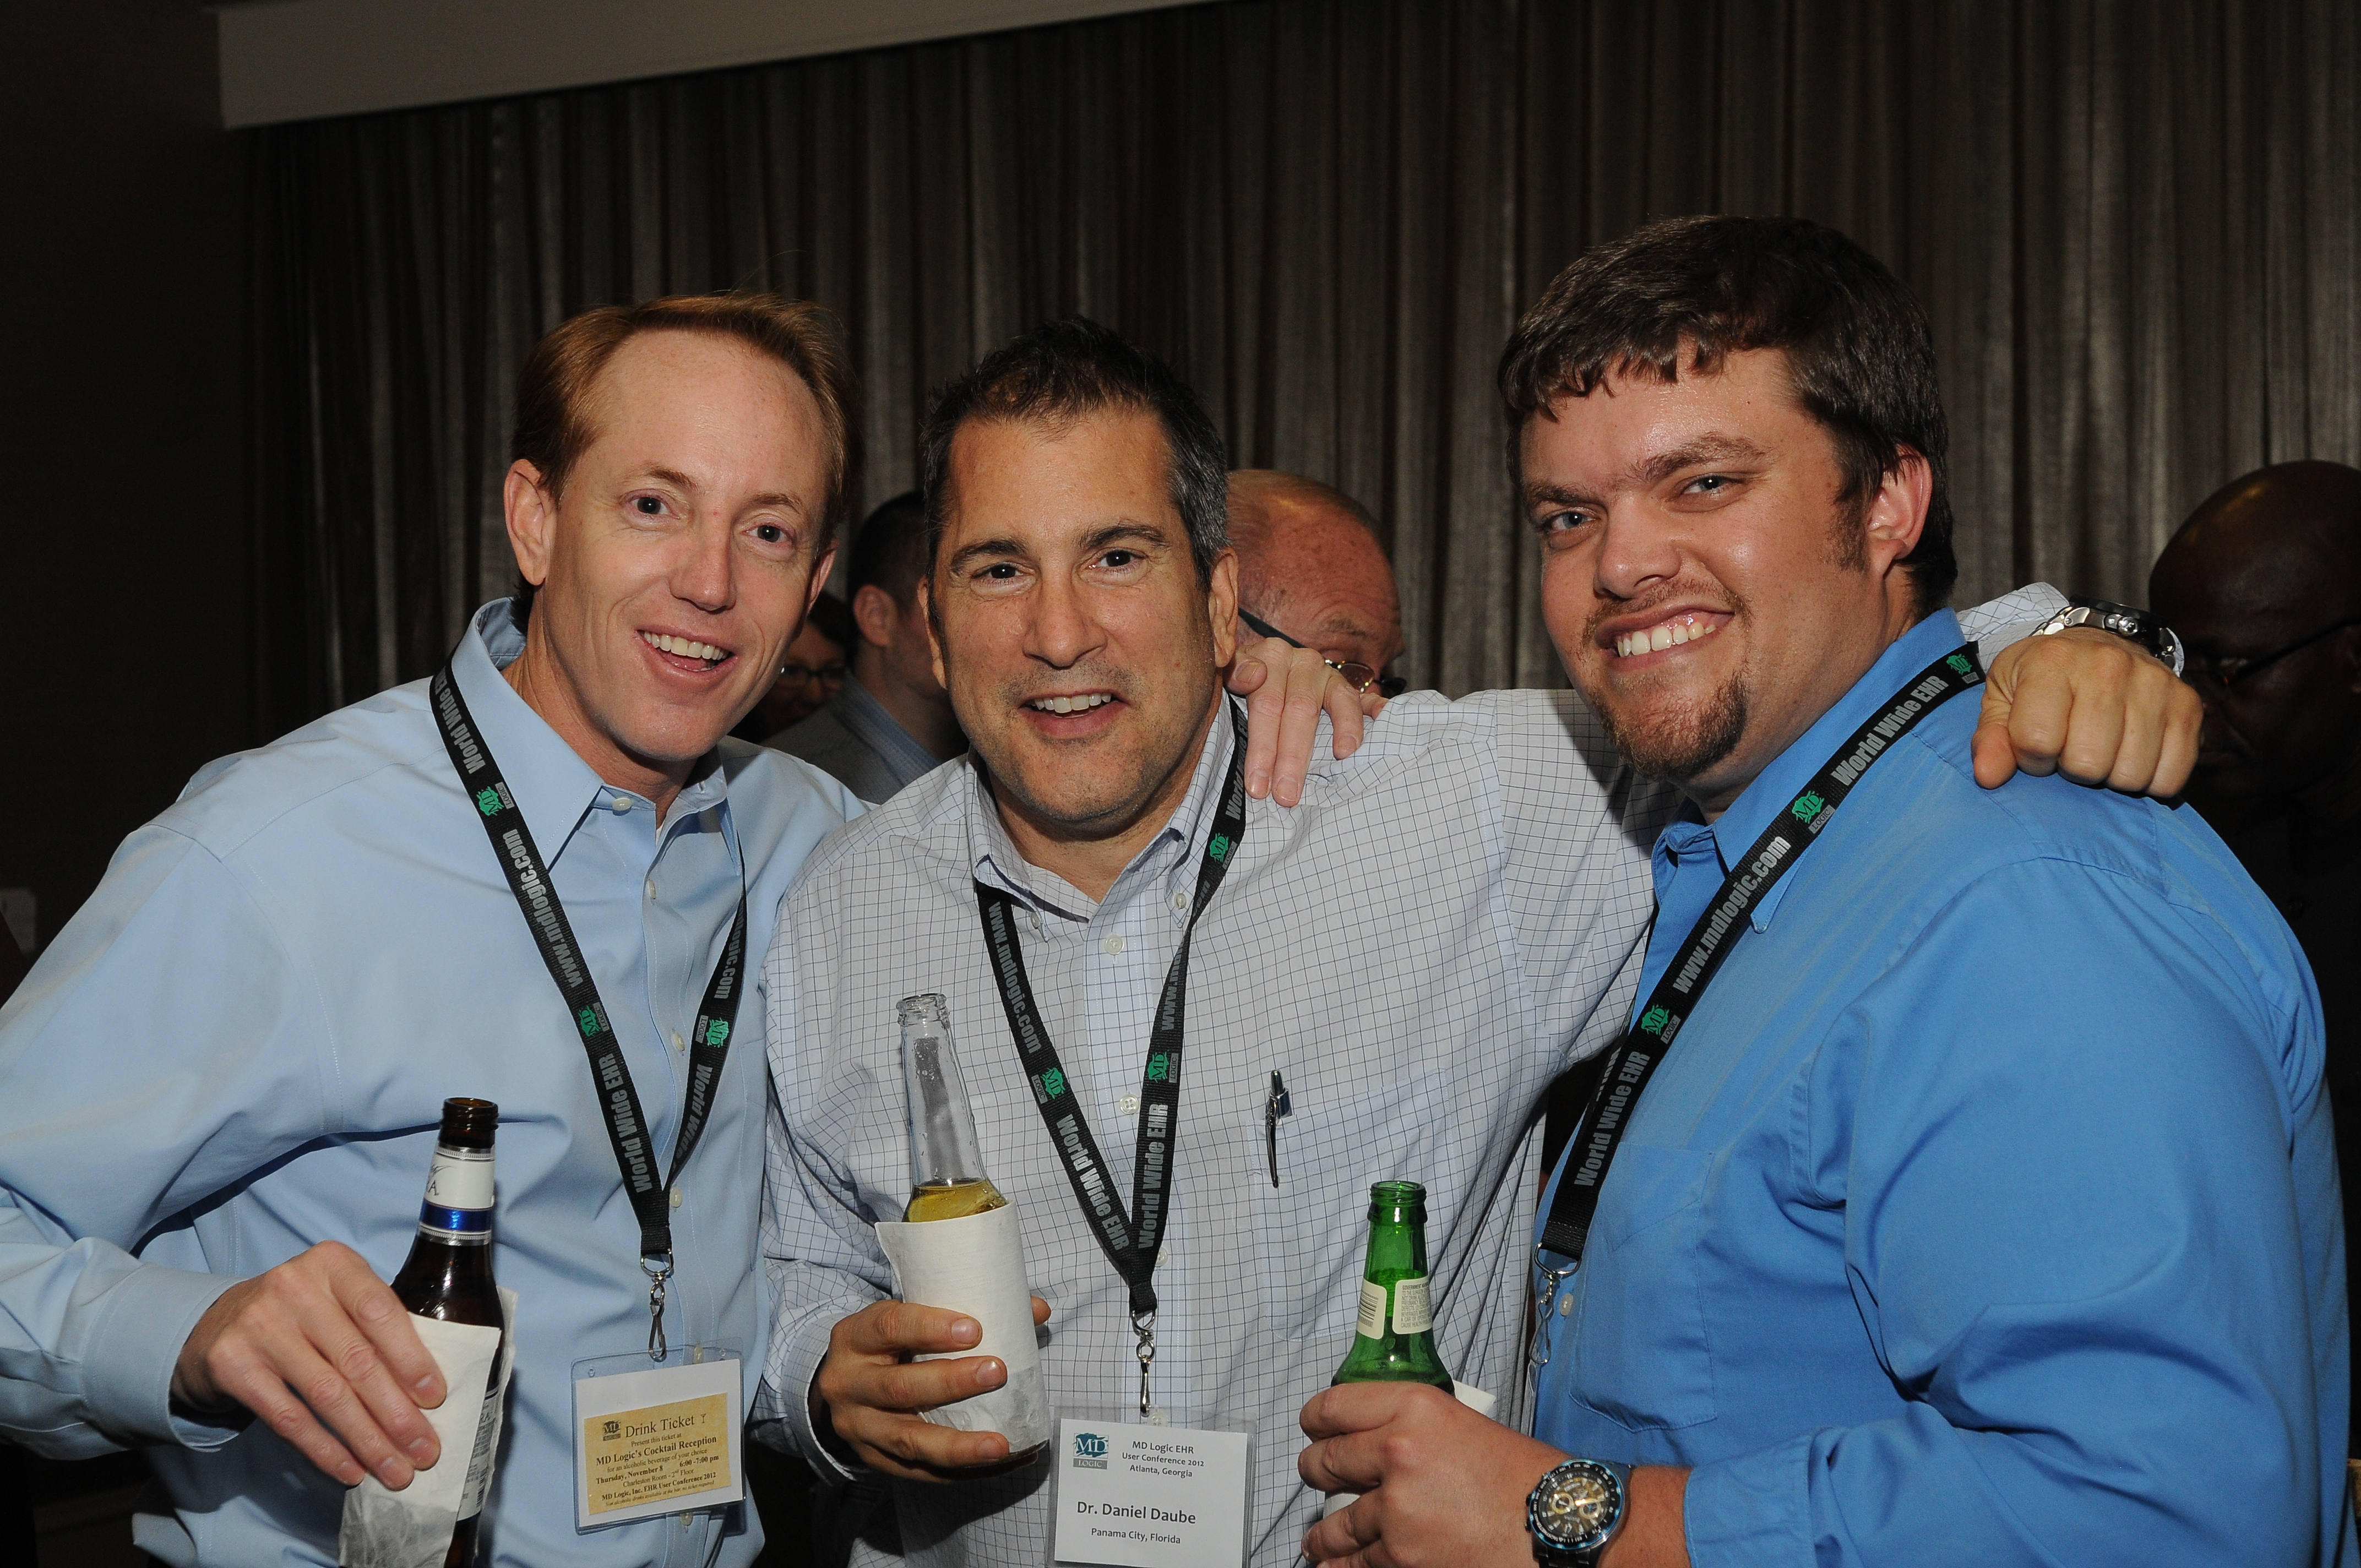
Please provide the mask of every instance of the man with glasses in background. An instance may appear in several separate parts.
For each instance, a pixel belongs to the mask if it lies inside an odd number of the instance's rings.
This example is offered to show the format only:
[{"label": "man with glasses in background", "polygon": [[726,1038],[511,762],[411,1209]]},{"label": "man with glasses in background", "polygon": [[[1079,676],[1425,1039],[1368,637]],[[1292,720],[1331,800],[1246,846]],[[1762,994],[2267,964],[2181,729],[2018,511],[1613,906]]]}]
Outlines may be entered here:
[{"label": "man with glasses in background", "polygon": [[796,638],[785,652],[776,679],[731,734],[764,745],[828,707],[839,695],[850,673],[850,658],[857,639],[853,615],[844,601],[831,592],[822,591],[814,601]]},{"label": "man with glasses in background", "polygon": [[2349,1235],[2361,1212],[2355,1201],[2361,1163],[2361,1065],[2353,1058],[2356,1014],[2355,963],[2361,930],[2349,881],[2361,861],[2361,471],[2339,464],[2304,460],[2268,466],[2231,482],[2198,507],[2168,544],[2150,574],[2151,607],[2185,641],[2187,676],[2205,704],[2201,750],[2187,797],[2223,838],[2291,926],[2315,972],[2325,1025],[2326,1080],[2334,1109]]},{"label": "man with glasses in background", "polygon": [[1229,534],[1239,559],[1239,621],[1246,631],[1318,652],[1356,690],[1394,697],[1408,683],[1381,674],[1404,647],[1395,576],[1368,510],[1348,495],[1310,478],[1276,470],[1248,469],[1230,473],[1227,509]]}]

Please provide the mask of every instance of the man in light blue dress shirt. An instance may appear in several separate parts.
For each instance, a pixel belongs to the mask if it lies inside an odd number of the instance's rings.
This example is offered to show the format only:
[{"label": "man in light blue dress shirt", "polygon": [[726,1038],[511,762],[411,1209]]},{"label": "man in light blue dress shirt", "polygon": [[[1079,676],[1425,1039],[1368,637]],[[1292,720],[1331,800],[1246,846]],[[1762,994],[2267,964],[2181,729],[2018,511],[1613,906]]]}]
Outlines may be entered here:
[{"label": "man in light blue dress shirt", "polygon": [[[2290,933],[2212,833],[2187,811],[2036,777],[1976,787],[1971,701],[1942,702],[1857,751],[1850,740],[1963,644],[1916,551],[1941,499],[1944,433],[1924,319],[1887,272],[1840,236],[1793,220],[1687,219],[1659,224],[1578,260],[1521,325],[1501,373],[1520,430],[1523,501],[1543,542],[1545,612],[1571,674],[1638,769],[1678,784],[1687,803],[1653,850],[1658,905],[1625,1060],[1637,1102],[1597,1101],[1543,1203],[1549,1220],[1571,1164],[1596,1172],[1596,1214],[1545,1232],[1535,1440],[1472,1418],[1429,1391],[1334,1389],[1306,1405],[1306,1479],[1367,1495],[1308,1536],[1314,1562],[1668,1565],[2352,1564],[2356,1549],[2344,1487],[2348,1311],[2316,992]],[[1758,848],[1788,817],[1813,824],[1790,858]],[[1787,868],[1765,894],[1725,876]],[[1703,947],[1725,956],[1696,990]]]},{"label": "man in light blue dress shirt", "polygon": [[[496,1273],[520,1297],[507,1441],[486,1517],[487,1563],[631,1564],[749,1561],[762,1538],[732,1514],[697,1513],[576,1536],[570,1503],[570,1364],[645,1345],[650,1321],[638,1235],[577,1036],[443,745],[421,682],[390,690],[200,773],[175,806],[125,842],[99,891],[52,943],[0,1022],[0,1429],[58,1457],[142,1445],[159,1483],[136,1524],[138,1545],[170,1563],[333,1563],[344,1493],[366,1464],[394,1487],[437,1455],[413,1401],[435,1402],[440,1382],[385,1285],[408,1251],[445,1096],[499,1102]],[[452,659],[452,676],[510,784],[593,969],[659,1151],[668,1155],[683,1106],[684,1039],[744,887],[751,943],[766,942],[779,895],[809,849],[860,805],[815,769],[723,735],[768,683],[827,565],[842,476],[848,382],[833,336],[810,307],[762,300],[669,302],[577,317],[544,345],[523,374],[507,518],[533,604],[497,600],[477,612]],[[764,1102],[759,1002],[739,1014],[757,1026],[729,1059],[704,1135],[670,1196],[675,1261],[665,1311],[671,1337],[741,1348],[752,1398],[767,1312],[753,1257]]]}]

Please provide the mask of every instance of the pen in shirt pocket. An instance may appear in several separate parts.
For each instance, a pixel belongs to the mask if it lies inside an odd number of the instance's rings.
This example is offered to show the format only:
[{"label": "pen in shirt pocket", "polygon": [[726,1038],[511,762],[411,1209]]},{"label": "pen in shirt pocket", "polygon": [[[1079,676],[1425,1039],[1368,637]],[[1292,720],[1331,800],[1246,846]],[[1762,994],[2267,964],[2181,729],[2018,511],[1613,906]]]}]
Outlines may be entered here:
[{"label": "pen in shirt pocket", "polygon": [[1279,1120],[1291,1113],[1290,1099],[1279,1071],[1273,1070],[1270,1075],[1270,1085],[1264,1113],[1271,1184],[1275,1190],[1279,1187],[1277,1136]]}]

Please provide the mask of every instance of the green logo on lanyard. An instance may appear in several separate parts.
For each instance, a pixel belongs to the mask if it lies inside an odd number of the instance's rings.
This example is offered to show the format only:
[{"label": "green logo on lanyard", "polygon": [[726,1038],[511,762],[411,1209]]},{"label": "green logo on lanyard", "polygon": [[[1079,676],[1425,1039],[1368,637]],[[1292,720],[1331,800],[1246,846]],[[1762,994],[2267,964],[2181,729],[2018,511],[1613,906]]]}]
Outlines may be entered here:
[{"label": "green logo on lanyard", "polygon": [[1952,653],[1945,661],[1958,674],[1963,677],[1970,675],[1971,672],[1971,663],[1964,653]]},{"label": "green logo on lanyard", "polygon": [[501,807],[501,800],[496,789],[487,787],[476,795],[475,802],[483,815],[488,817],[496,815]]},{"label": "green logo on lanyard", "polygon": [[1218,863],[1224,861],[1234,846],[1232,841],[1226,835],[1215,835],[1209,843],[1208,851],[1209,857]]},{"label": "green logo on lanyard", "polygon": [[1053,1098],[1065,1091],[1066,1082],[1060,1069],[1052,1068],[1041,1075],[1039,1080],[1040,1086],[1047,1097]]},{"label": "green logo on lanyard", "polygon": [[1816,793],[1806,793],[1795,800],[1790,807],[1791,814],[1800,822],[1807,824],[1814,820],[1822,811],[1826,804],[1823,798]]},{"label": "green logo on lanyard", "polygon": [[595,1036],[599,1026],[598,1015],[594,1008],[585,1005],[577,1014],[577,1023],[583,1035],[587,1037]]},{"label": "green logo on lanyard", "polygon": [[709,1047],[718,1047],[723,1045],[730,1033],[730,1025],[725,1021],[719,1019],[709,1020],[704,1042]]},{"label": "green logo on lanyard", "polygon": [[1667,1008],[1662,1006],[1654,1006],[1647,1010],[1639,1022],[1639,1030],[1660,1036],[1670,1017]]},{"label": "green logo on lanyard", "polygon": [[1148,1064],[1146,1077],[1148,1081],[1165,1081],[1168,1076],[1169,1061],[1167,1054],[1159,1052],[1152,1055]]}]

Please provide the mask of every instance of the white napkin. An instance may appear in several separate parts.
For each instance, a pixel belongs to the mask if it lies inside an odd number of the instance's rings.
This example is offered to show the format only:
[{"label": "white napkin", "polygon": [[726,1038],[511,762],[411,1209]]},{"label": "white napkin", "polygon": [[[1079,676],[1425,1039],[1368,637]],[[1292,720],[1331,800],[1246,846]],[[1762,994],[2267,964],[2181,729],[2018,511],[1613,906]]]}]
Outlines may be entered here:
[{"label": "white napkin", "polygon": [[1013,1206],[953,1220],[876,1224],[879,1240],[895,1269],[898,1293],[905,1301],[959,1311],[975,1319],[983,1330],[979,1344],[968,1350],[919,1356],[920,1360],[981,1355],[998,1356],[1008,1371],[1002,1387],[922,1413],[928,1421],[962,1431],[1000,1431],[1016,1453],[1047,1442],[1053,1432],[1053,1414],[1040,1365],[1018,1223]]},{"label": "white napkin", "polygon": [[[443,1373],[447,1391],[442,1405],[423,1413],[441,1445],[435,1464],[415,1472],[410,1486],[395,1493],[371,1475],[346,1494],[338,1549],[341,1568],[440,1568],[450,1545],[473,1458],[483,1449],[487,1468],[498,1447],[511,1355],[493,1367],[501,1332],[487,1326],[456,1323],[412,1314],[411,1323]],[[499,1291],[513,1343],[515,1292]]]}]

